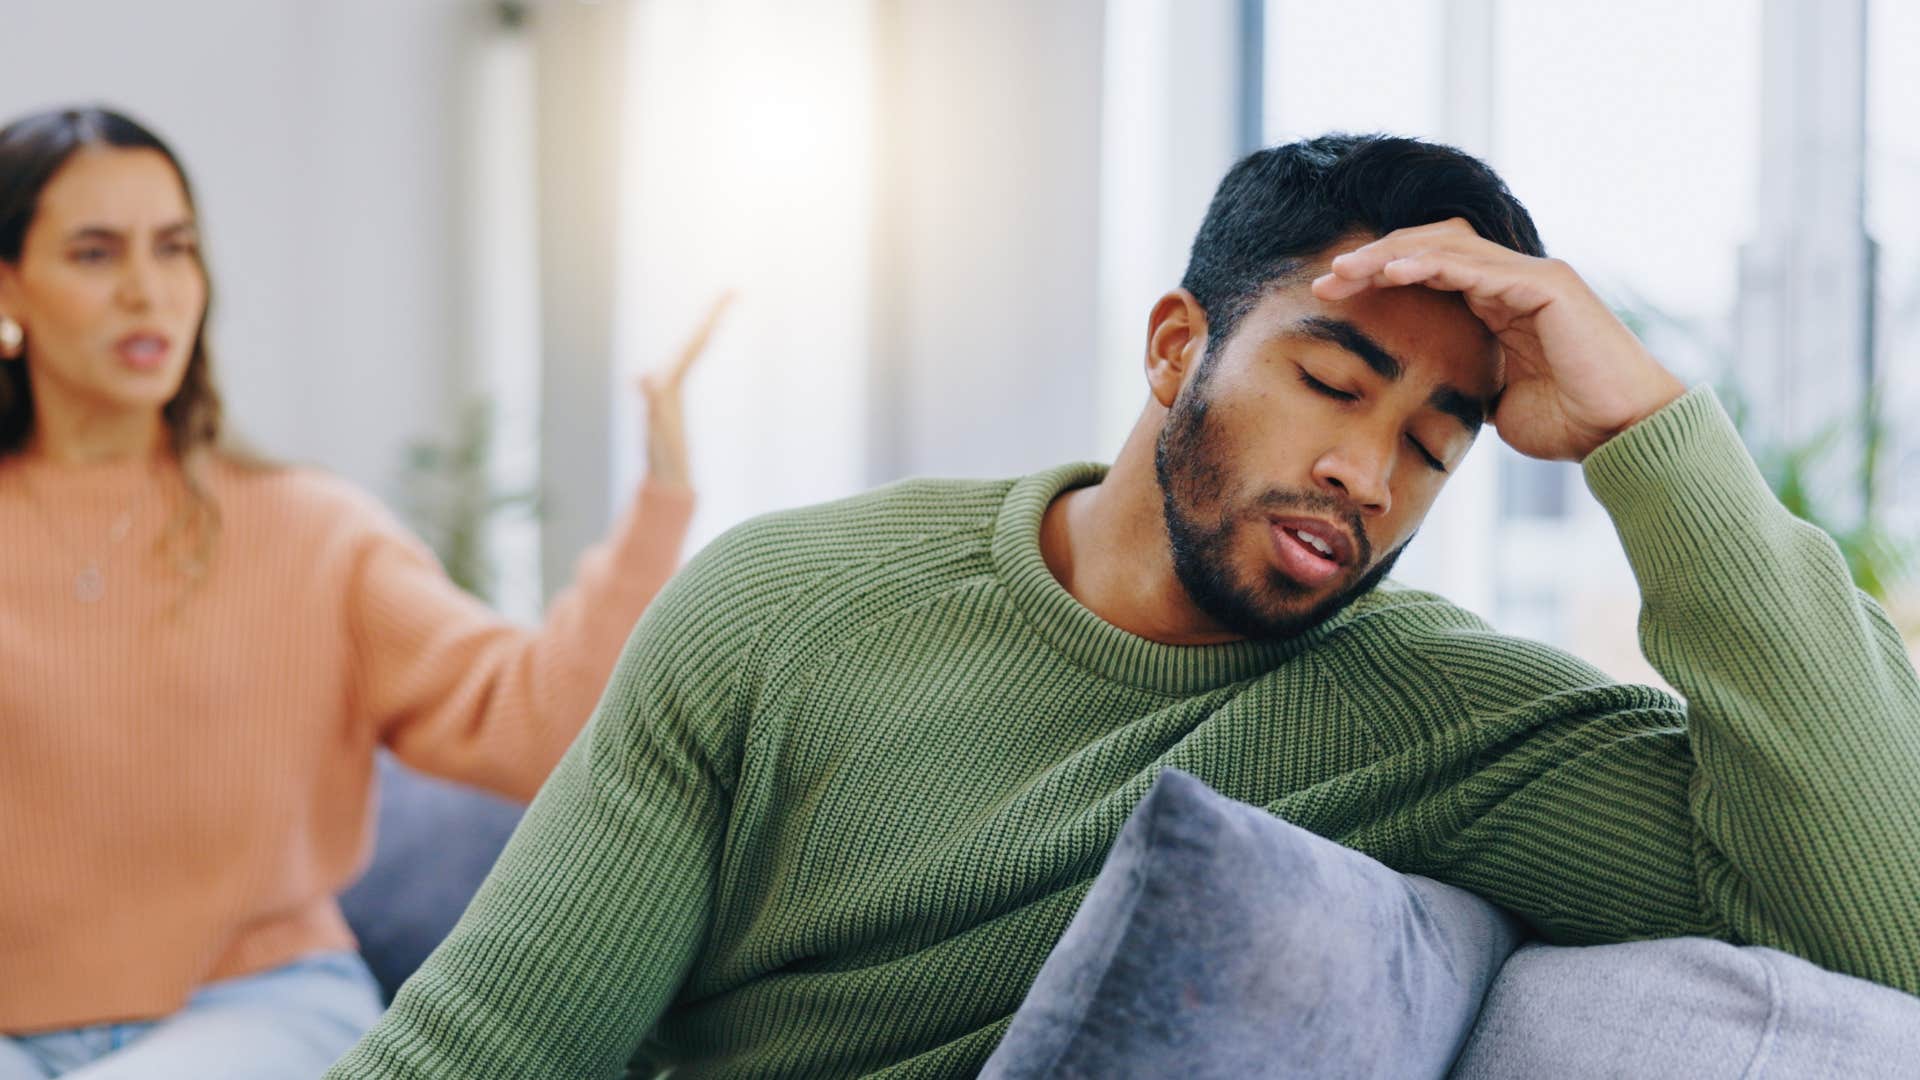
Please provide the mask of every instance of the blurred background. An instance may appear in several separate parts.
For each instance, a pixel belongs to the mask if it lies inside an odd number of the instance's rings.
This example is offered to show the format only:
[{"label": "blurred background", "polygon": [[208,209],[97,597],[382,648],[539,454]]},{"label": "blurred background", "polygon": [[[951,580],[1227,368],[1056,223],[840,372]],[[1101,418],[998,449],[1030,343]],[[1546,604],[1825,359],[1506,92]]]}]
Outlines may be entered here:
[{"label": "blurred background", "polygon": [[[1110,459],[1145,398],[1140,366],[1149,306],[1177,281],[1212,187],[1235,158],[1258,146],[1337,128],[1443,139],[1489,159],[1533,212],[1551,251],[1579,268],[1683,378],[1716,384],[1778,492],[1840,539],[1859,580],[1920,631],[1910,558],[1920,534],[1920,71],[1920,5],[1898,0],[1530,0],[636,0],[0,0],[0,117],[71,102],[106,102],[144,119],[174,143],[196,181],[215,286],[214,344],[231,409],[246,437],[269,454],[333,469],[383,496],[434,542],[458,578],[529,620],[631,491],[644,463],[633,374],[666,358],[722,288],[741,294],[688,389],[701,543],[745,517],[918,474],[1001,476],[1075,459]],[[1651,677],[1635,646],[1636,590],[1609,523],[1572,467],[1522,460],[1488,437],[1459,472],[1398,575],[1629,678]]]}]

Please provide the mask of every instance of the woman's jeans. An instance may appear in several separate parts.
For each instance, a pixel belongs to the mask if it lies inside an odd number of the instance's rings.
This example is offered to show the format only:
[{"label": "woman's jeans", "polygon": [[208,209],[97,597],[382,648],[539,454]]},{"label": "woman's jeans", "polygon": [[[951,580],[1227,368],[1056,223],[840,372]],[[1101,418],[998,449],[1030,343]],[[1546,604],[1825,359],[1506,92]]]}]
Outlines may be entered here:
[{"label": "woman's jeans", "polygon": [[134,1080],[316,1080],[372,1026],[383,1011],[379,988],[357,953],[335,952],[310,956],[284,967],[203,986],[179,1012],[158,1021],[108,1024],[30,1035],[0,1037],[0,1080]]}]

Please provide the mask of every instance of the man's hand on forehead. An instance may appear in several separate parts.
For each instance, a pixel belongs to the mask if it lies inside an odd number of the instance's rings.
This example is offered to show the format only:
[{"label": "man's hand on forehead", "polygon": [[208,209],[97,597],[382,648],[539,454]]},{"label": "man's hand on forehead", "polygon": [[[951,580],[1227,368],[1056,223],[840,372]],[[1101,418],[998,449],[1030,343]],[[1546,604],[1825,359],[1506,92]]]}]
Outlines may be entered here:
[{"label": "man's hand on forehead", "polygon": [[1686,388],[1664,368],[1571,267],[1560,260],[1523,255],[1480,237],[1465,220],[1457,219],[1399,230],[1334,257],[1330,271],[1313,281],[1312,293],[1323,301],[1341,301],[1371,289],[1414,285],[1461,294],[1474,315],[1494,334],[1502,350],[1505,385],[1491,419],[1504,440],[1520,452],[1538,458],[1579,461],[1610,438],[1679,397]]}]

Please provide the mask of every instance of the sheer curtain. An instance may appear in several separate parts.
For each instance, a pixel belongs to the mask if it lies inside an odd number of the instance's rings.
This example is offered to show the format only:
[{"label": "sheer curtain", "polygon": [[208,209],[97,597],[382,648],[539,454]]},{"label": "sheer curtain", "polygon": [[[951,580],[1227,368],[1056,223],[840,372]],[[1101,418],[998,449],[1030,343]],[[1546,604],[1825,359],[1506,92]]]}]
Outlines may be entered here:
[{"label": "sheer curtain", "polygon": [[[772,0],[657,0],[631,8],[620,173],[614,367],[606,393],[624,406],[633,405],[632,376],[673,354],[714,296],[729,288],[739,295],[687,388],[692,465],[702,502],[688,551],[732,524],[759,512],[843,496],[864,487],[871,282],[871,210],[874,199],[872,5],[866,0],[820,0],[801,5]],[[640,474],[644,436],[629,406],[615,409],[613,493],[622,498]]]}]

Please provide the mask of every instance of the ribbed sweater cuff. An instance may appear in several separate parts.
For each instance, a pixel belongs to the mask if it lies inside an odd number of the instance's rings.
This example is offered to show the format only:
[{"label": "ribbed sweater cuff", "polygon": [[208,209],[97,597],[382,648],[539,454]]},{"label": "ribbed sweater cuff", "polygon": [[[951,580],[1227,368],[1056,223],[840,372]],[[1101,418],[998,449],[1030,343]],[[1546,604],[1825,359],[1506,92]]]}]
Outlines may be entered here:
[{"label": "ribbed sweater cuff", "polygon": [[1600,447],[1586,458],[1583,469],[1590,489],[1611,516],[1642,586],[1699,572],[1701,552],[1750,534],[1756,525],[1782,512],[1721,404],[1710,388],[1700,385]]}]

